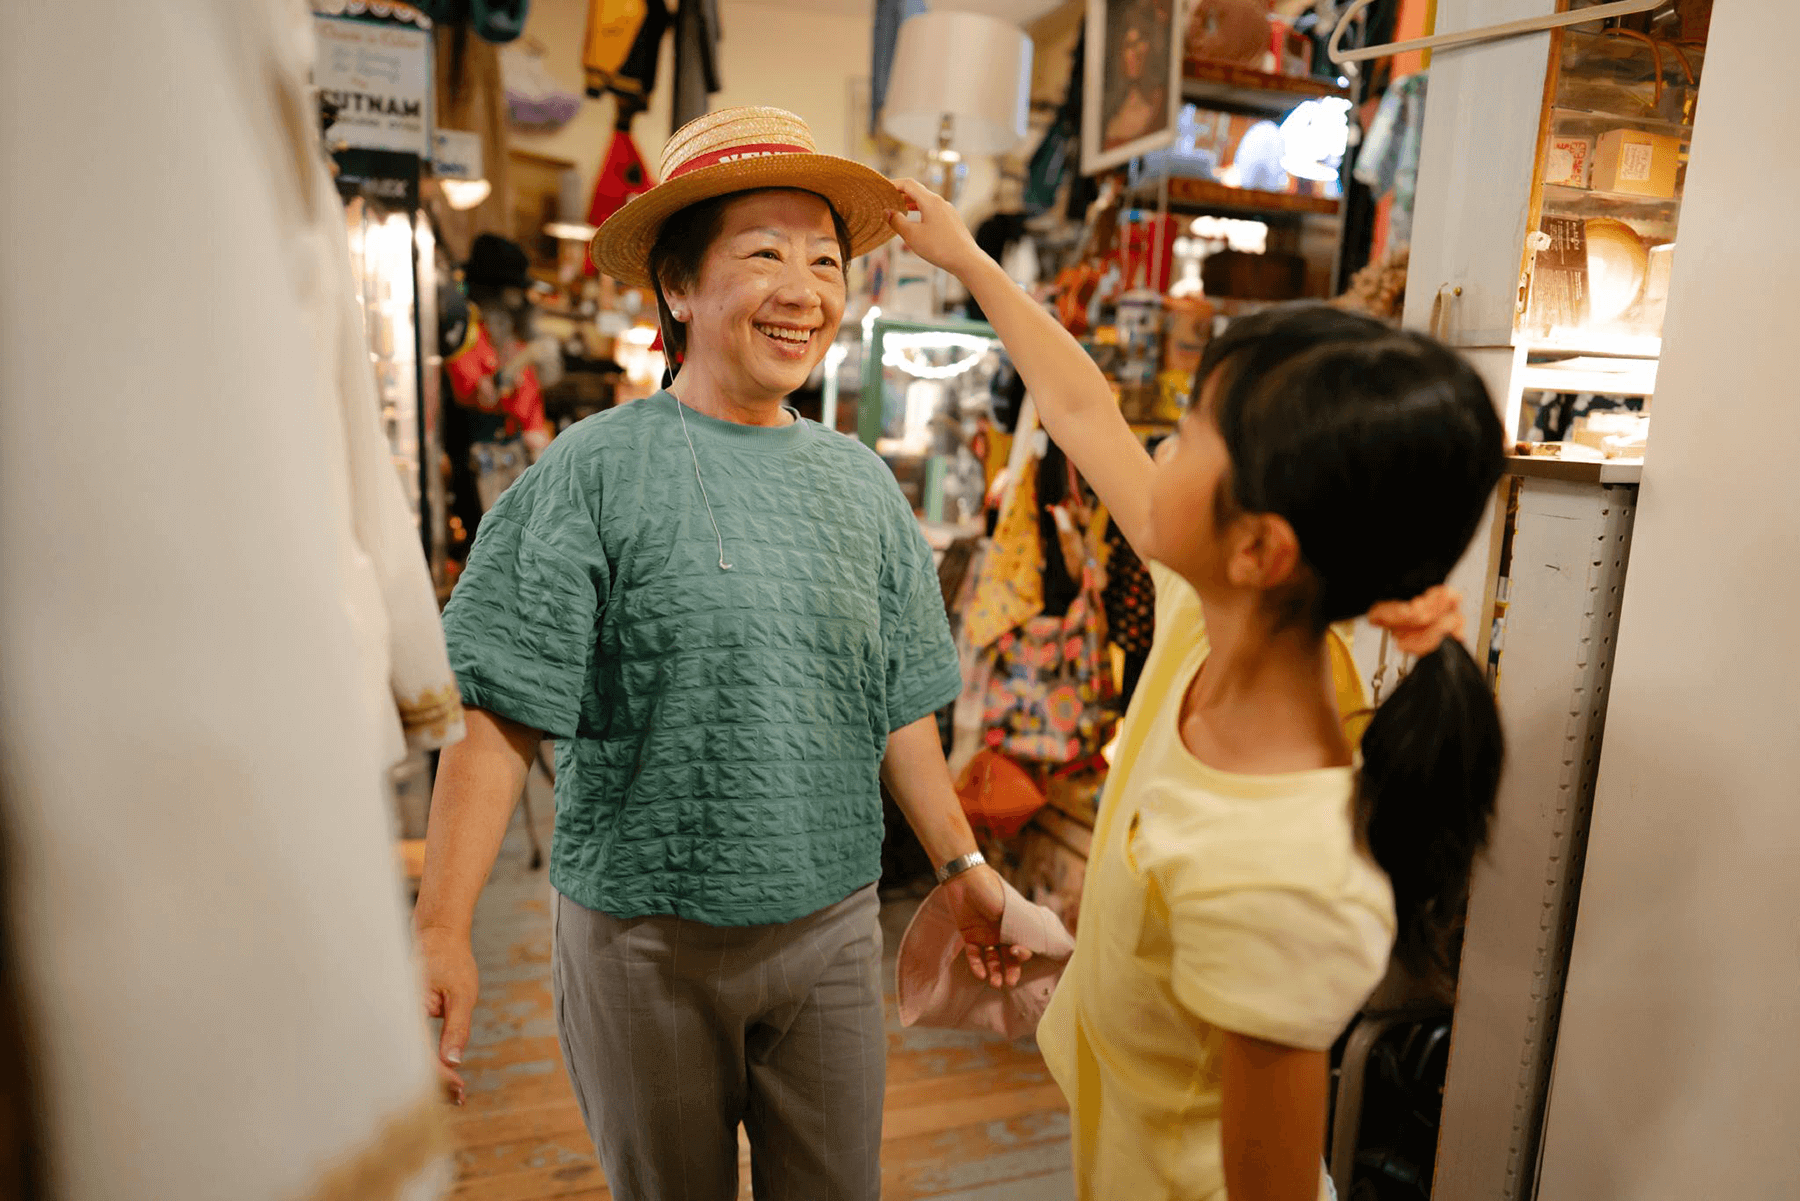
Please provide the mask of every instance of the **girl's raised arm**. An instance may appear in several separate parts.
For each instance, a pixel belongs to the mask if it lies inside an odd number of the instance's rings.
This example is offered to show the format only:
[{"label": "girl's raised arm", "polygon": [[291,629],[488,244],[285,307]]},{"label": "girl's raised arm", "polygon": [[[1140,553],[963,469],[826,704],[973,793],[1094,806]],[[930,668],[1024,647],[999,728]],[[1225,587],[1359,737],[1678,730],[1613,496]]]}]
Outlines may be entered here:
[{"label": "girl's raised arm", "polygon": [[953,206],[916,180],[895,181],[919,213],[916,221],[904,213],[890,214],[890,224],[913,252],[955,275],[968,289],[999,336],[1027,388],[1043,426],[1092,487],[1126,539],[1141,551],[1148,521],[1152,459],[1124,419],[1102,372],[1074,338],[1042,307],[1013,283],[998,264],[981,251]]}]

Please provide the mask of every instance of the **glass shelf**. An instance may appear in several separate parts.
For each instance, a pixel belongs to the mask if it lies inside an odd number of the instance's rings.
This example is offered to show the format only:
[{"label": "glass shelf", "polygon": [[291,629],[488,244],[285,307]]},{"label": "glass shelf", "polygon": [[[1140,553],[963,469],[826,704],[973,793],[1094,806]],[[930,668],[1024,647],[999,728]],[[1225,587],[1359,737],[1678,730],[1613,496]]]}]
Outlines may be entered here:
[{"label": "glass shelf", "polygon": [[1553,123],[1558,133],[1593,135],[1623,126],[1648,132],[1667,134],[1681,138],[1685,142],[1692,138],[1692,125],[1651,116],[1637,116],[1566,107],[1558,105],[1552,108]]},{"label": "glass shelf", "polygon": [[1580,330],[1551,332],[1520,339],[1520,344],[1532,355],[1565,356],[1656,360],[1661,356],[1662,342],[1660,335],[1634,334],[1628,331],[1608,328],[1585,328]]},{"label": "glass shelf", "polygon": [[1244,66],[1187,58],[1183,65],[1183,95],[1186,100],[1222,110],[1280,118],[1307,100],[1348,95],[1347,90],[1330,81],[1311,77],[1273,74]]},{"label": "glass shelf", "polygon": [[1637,216],[1642,218],[1667,221],[1672,225],[1679,212],[1680,198],[1660,198],[1571,186],[1545,185],[1542,191],[1545,211],[1575,215]]}]

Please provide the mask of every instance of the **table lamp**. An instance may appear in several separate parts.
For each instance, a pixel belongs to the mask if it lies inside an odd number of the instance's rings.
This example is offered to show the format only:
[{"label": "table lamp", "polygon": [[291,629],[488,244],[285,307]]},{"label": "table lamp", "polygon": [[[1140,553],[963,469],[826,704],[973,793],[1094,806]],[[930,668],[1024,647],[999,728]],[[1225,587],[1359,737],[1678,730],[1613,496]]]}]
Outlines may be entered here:
[{"label": "table lamp", "polygon": [[995,17],[972,12],[930,11],[910,18],[901,25],[881,125],[892,137],[930,152],[941,178],[932,182],[947,199],[958,173],[951,169],[966,155],[998,155],[1016,147],[1027,137],[1033,45],[1022,29]]}]

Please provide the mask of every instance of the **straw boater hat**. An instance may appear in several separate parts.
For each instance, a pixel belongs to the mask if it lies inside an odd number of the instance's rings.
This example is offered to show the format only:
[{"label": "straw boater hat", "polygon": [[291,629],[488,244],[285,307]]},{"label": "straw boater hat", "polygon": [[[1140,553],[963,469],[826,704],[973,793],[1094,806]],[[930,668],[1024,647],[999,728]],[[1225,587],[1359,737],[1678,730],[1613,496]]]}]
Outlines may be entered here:
[{"label": "straw boater hat", "polygon": [[647,260],[663,223],[672,215],[696,202],[739,191],[767,188],[793,188],[815,193],[828,201],[849,230],[851,256],[863,255],[893,236],[885,216],[891,211],[905,211],[907,201],[895,186],[873,169],[851,160],[817,152],[810,128],[798,116],[775,107],[732,107],[696,119],[677,130],[663,150],[659,184],[630,201],[602,225],[591,242],[591,259],[602,272],[632,286],[652,286]]}]

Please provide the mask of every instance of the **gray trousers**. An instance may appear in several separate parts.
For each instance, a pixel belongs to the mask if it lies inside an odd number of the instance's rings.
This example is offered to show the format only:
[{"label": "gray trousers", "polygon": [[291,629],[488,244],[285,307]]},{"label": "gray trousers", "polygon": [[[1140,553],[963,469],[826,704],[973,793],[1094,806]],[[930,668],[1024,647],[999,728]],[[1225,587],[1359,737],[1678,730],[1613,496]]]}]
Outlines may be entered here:
[{"label": "gray trousers", "polygon": [[612,1195],[620,1201],[731,1201],[738,1195],[738,1123],[749,1135],[753,1192],[758,1201],[877,1201],[880,1191],[879,1156],[885,1071],[879,904],[872,884],[824,910],[781,926],[717,927],[669,916],[618,920],[556,895],[552,990],[563,1054],[586,1126],[596,1146]]}]

